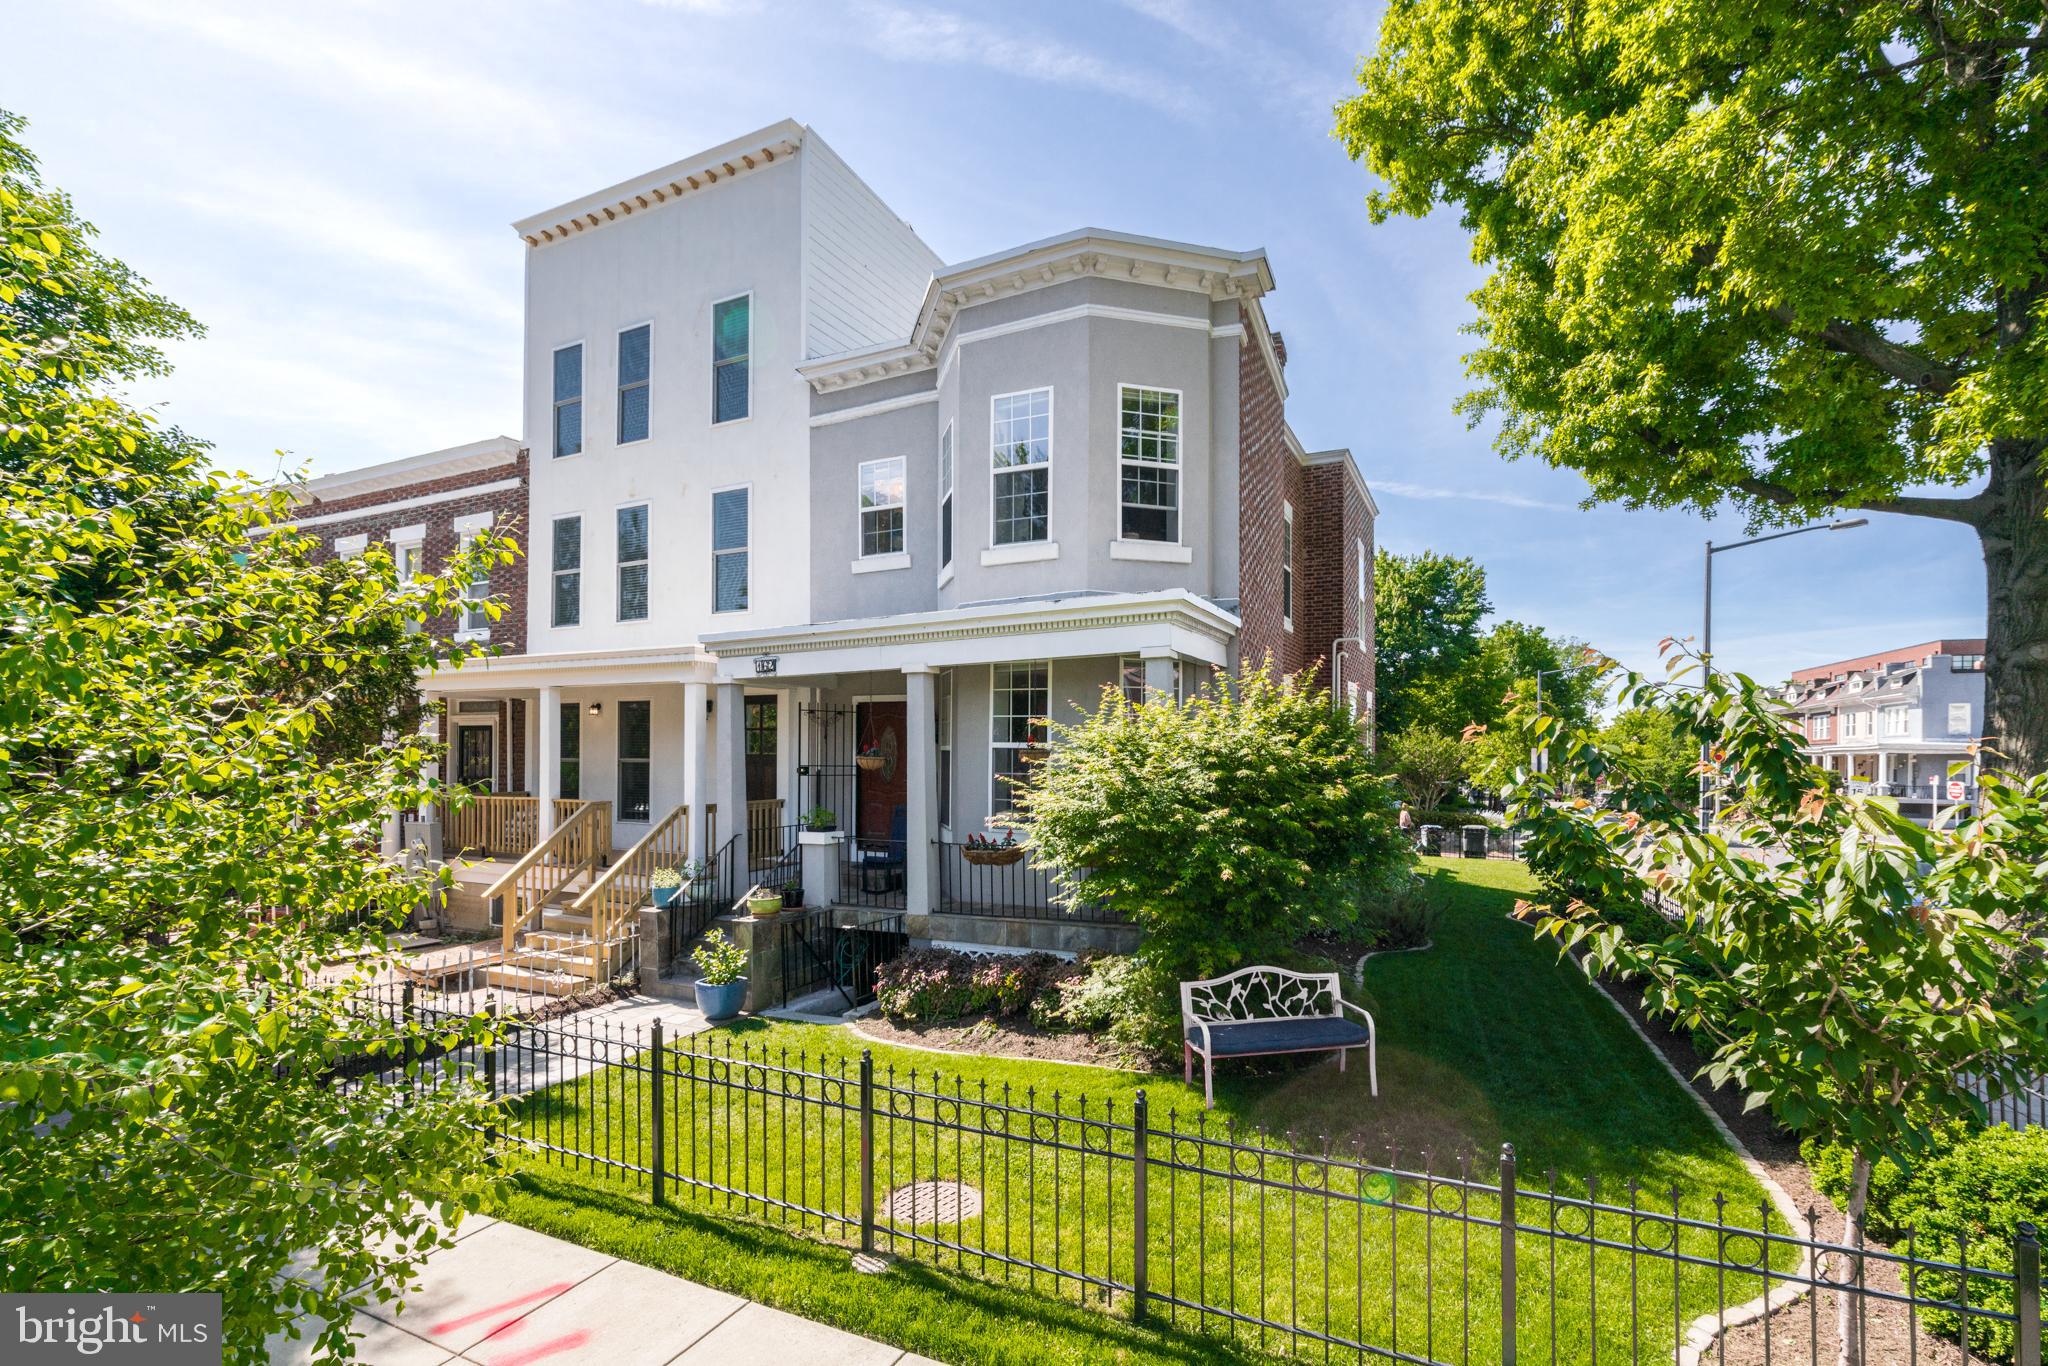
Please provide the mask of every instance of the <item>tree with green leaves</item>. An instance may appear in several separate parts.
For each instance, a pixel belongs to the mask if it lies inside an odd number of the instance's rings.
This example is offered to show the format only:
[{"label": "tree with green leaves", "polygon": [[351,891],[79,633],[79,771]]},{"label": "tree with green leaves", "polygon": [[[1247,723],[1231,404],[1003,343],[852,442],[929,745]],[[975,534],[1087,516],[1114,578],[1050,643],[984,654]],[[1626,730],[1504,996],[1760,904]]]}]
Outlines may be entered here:
[{"label": "tree with green leaves", "polygon": [[[1909,1165],[1948,1124],[1986,1122],[1985,1102],[1966,1080],[1973,1077],[1993,1095],[2017,1090],[2048,1067],[2048,996],[2039,969],[2048,948],[2037,908],[2048,903],[2048,774],[2022,780],[1986,774],[1979,809],[1966,820],[1921,828],[1879,803],[1839,793],[1801,754],[1802,740],[1770,694],[1745,677],[1713,673],[1701,690],[1625,677],[1620,690],[1625,717],[1645,708],[1679,716],[1709,741],[1727,806],[1711,832],[1693,823],[1690,790],[1672,792],[1586,732],[1519,712],[1525,744],[1550,746],[1554,771],[1517,773],[1509,813],[1527,832],[1523,847],[1549,893],[1520,909],[1566,949],[1583,949],[1585,970],[1641,980],[1645,1008],[1706,1040],[1705,1078],[1738,1086],[1791,1130],[1854,1153],[1841,1244],[1860,1247],[1872,1162],[1885,1155]],[[1657,904],[1676,913],[1663,936],[1625,932],[1615,912]],[[1618,820],[1564,794],[1592,781],[1609,784],[1625,814]],[[1849,1294],[1837,1309],[1843,1363],[1859,1360]]]},{"label": "tree with green leaves", "polygon": [[1277,678],[1260,668],[1182,701],[1160,696],[1133,707],[1111,688],[1096,711],[1076,725],[1054,725],[1050,749],[1018,791],[1026,839],[1034,860],[1072,872],[1062,894],[1074,902],[1108,904],[1146,931],[1138,953],[1166,1035],[1174,1030],[1173,987],[1179,980],[1214,976],[1272,955],[1314,929],[1349,927],[1364,895],[1405,872],[1412,858],[1397,826],[1395,797],[1349,717],[1302,674]]},{"label": "tree with green leaves", "polygon": [[1465,777],[1472,755],[1461,737],[1421,726],[1413,726],[1386,739],[1379,749],[1386,770],[1400,786],[1411,808],[1424,812],[1435,811],[1457,783]]},{"label": "tree with green leaves", "polygon": [[[1445,691],[1445,683],[1478,656],[1481,636],[1479,624],[1490,608],[1483,569],[1474,560],[1426,551],[1406,556],[1380,549],[1375,555],[1374,582],[1377,718],[1379,733],[1389,736],[1422,719],[1423,708]],[[1436,723],[1456,728],[1465,723],[1438,718]]]},{"label": "tree with green leaves", "polygon": [[1681,805],[1695,799],[1698,789],[1698,768],[1701,750],[1698,737],[1689,727],[1681,709],[1660,705],[1631,705],[1598,730],[1597,741],[1603,752],[1628,764],[1640,783],[1650,785]]},{"label": "tree with green leaves", "polygon": [[[207,474],[204,448],[119,401],[118,386],[157,364],[154,340],[190,329],[124,270],[92,251],[90,227],[40,181],[12,120],[0,119],[0,941],[0,1255],[9,1288],[219,1291],[227,1359],[260,1361],[264,1337],[307,1315],[326,1352],[346,1359],[352,1309],[401,1292],[423,1256],[489,1188],[482,1141],[489,1105],[473,1085],[448,1079],[398,1103],[384,1086],[335,1086],[337,1062],[361,1054],[395,1065],[428,1041],[415,1025],[363,1013],[351,994],[390,961],[386,941],[424,887],[375,852],[385,813],[440,800],[420,772],[438,754],[415,731],[351,730],[354,688],[378,669],[446,667],[470,651],[404,625],[455,610],[465,581],[513,554],[509,542],[487,536],[437,574],[401,586],[389,555],[375,551],[342,572],[312,563],[313,542],[280,526],[291,506],[285,490]],[[483,1037],[480,1020],[450,1024],[437,1042]]]},{"label": "tree with green leaves", "polygon": [[[2040,189],[2048,154],[2048,16],[2040,0],[1727,4],[1686,0],[1655,6],[1589,6],[1562,0],[1394,0],[1336,127],[1348,150],[1381,180],[1367,198],[1373,221],[1456,204],[1488,276],[1479,290],[1467,416],[1500,418],[1499,448],[1582,473],[1596,498],[1642,507],[1736,508],[1754,525],[1788,524],[1850,508],[1935,518],[1971,527],[1983,547],[1988,591],[1988,733],[2019,773],[2048,770],[2048,328],[2048,197]],[[1928,487],[1975,488],[1943,497]]]}]

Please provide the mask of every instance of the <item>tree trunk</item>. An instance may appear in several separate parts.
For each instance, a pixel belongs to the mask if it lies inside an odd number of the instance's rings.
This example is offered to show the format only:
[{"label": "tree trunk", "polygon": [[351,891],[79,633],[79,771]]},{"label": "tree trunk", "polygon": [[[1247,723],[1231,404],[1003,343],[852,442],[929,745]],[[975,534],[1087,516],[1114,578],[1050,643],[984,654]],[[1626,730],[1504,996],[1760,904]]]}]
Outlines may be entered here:
[{"label": "tree trunk", "polygon": [[[1864,1219],[1871,1169],[1870,1158],[1859,1152],[1853,1157],[1850,1189],[1839,1243],[1847,1249],[1860,1249],[1863,1241]],[[1864,1296],[1850,1290],[1836,1291],[1836,1324],[1839,1341],[1837,1366],[1863,1366],[1860,1302]],[[1845,1254],[1841,1282],[1854,1285],[1859,1279],[1860,1257]]]},{"label": "tree trunk", "polygon": [[2044,480],[2042,440],[2001,440],[1991,443],[1989,480],[1979,532],[1987,573],[1987,662],[1984,735],[1991,753],[1984,755],[1983,766],[2031,776],[2048,770],[2048,480]]}]

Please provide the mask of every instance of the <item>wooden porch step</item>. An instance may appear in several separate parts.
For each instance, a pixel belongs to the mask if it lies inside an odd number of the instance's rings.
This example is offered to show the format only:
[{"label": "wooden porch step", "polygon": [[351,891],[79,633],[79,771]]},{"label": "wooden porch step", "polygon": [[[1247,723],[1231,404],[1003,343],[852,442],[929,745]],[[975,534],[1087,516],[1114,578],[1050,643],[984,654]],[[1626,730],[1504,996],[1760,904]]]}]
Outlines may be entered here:
[{"label": "wooden porch step", "polygon": [[517,966],[498,966],[489,969],[484,976],[491,986],[512,990],[554,996],[570,995],[590,987],[589,977],[541,968]]},{"label": "wooden porch step", "polygon": [[530,950],[580,957],[587,960],[594,953],[594,942],[588,934],[542,930],[528,933],[523,938],[523,945]]},{"label": "wooden porch step", "polygon": [[543,931],[579,934],[588,939],[592,926],[592,918],[588,915],[549,908],[544,911],[541,918]]}]

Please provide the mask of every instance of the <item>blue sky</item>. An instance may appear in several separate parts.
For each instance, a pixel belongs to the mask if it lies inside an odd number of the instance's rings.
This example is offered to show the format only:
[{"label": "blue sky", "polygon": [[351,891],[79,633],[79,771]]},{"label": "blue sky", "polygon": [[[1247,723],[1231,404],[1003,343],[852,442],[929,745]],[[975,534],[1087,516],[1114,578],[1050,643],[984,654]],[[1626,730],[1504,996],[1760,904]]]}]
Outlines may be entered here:
[{"label": "blue sky", "polygon": [[[1378,496],[1382,547],[1471,555],[1486,567],[1497,612],[1592,641],[1633,666],[1650,666],[1660,637],[1698,632],[1701,542],[1740,536],[1740,520],[1577,506],[1586,489],[1576,475],[1499,457],[1454,414],[1477,274],[1453,216],[1370,226],[1362,205],[1368,179],[1329,135],[1330,112],[1375,36],[1379,5],[1160,0],[1032,5],[706,0],[588,3],[222,5],[151,0],[0,1],[14,54],[1,104],[31,118],[30,143],[116,253],[201,317],[211,335],[176,350],[177,374],[135,395],[217,445],[220,464],[267,473],[285,458],[320,473],[517,430],[522,251],[509,221],[786,116],[812,124],[946,260],[961,260],[1086,224],[1270,253],[1277,284],[1267,310],[1289,341],[1290,420],[1310,448],[1349,445]],[[1877,515],[1868,528],[1722,555],[1716,566],[1716,658],[1773,679],[1792,668],[1939,636],[1982,634],[1982,560],[1966,528]]]}]

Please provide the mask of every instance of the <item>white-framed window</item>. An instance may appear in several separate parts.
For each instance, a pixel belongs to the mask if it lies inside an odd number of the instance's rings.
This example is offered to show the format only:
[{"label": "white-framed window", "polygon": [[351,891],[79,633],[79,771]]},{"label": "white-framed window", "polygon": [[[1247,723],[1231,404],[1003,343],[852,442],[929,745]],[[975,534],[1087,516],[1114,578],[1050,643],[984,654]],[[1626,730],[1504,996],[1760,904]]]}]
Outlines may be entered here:
[{"label": "white-framed window", "polygon": [[615,518],[617,571],[616,616],[619,621],[647,620],[649,608],[649,508],[645,503],[617,509]]},{"label": "white-framed window", "polygon": [[[393,530],[390,540],[397,585],[401,593],[425,576],[424,543],[424,526],[416,526]],[[417,619],[409,616],[404,620],[403,628],[408,634],[422,630],[422,623]]]},{"label": "white-framed window", "polygon": [[333,545],[334,555],[343,560],[358,558],[366,552],[368,543],[367,533],[358,533],[335,538]]},{"label": "white-framed window", "polygon": [[577,454],[583,450],[583,346],[578,342],[557,348],[553,354],[553,454],[556,459]]},{"label": "white-framed window", "polygon": [[905,457],[898,456],[862,462],[858,468],[859,554],[863,557],[901,554],[905,546],[904,530],[906,466]]},{"label": "white-framed window", "polygon": [[627,821],[644,821],[650,819],[651,797],[651,706],[647,700],[624,700],[619,703],[618,726],[618,818]]},{"label": "white-framed window", "polygon": [[1349,712],[1354,722],[1360,719],[1360,700],[1359,685],[1355,682],[1347,681],[1345,685]]},{"label": "white-framed window", "polygon": [[551,625],[557,628],[580,625],[581,591],[582,520],[580,515],[555,517],[552,522],[551,597]]},{"label": "white-framed window", "polygon": [[651,324],[643,324],[620,331],[618,335],[617,443],[626,444],[647,439],[650,433],[651,405]]},{"label": "white-framed window", "polygon": [[1180,391],[1120,384],[1120,534],[1123,539],[1176,543],[1180,542]]},{"label": "white-framed window", "polygon": [[1119,664],[1119,689],[1124,700],[1132,705],[1141,705],[1145,699],[1145,671],[1143,659],[1135,656],[1123,656]]},{"label": "white-framed window", "polygon": [[1044,388],[994,396],[991,401],[991,442],[993,543],[997,546],[1046,542],[1049,538],[1049,492],[1052,445],[1052,389]]},{"label": "white-framed window", "polygon": [[559,705],[560,751],[559,758],[559,796],[566,799],[580,798],[580,773],[581,753],[580,738],[581,704],[576,702],[564,702]]},{"label": "white-framed window", "polygon": [[1832,717],[1826,714],[1822,714],[1811,717],[1812,735],[1815,739],[1829,739],[1832,732]]},{"label": "white-framed window", "polygon": [[1972,733],[1972,718],[1971,705],[1968,701],[1950,702],[1947,708],[1947,731],[1950,736],[1966,736]]},{"label": "white-framed window", "polygon": [[[488,638],[491,620],[486,604],[491,592],[489,568],[485,568],[463,585],[463,605],[458,610],[458,633],[466,637]],[[458,525],[459,549],[466,552],[471,549],[487,529],[483,526],[465,527]]]},{"label": "white-framed window", "polygon": [[1294,630],[1295,547],[1294,512],[1291,502],[1283,502],[1283,518],[1281,552],[1281,606],[1284,629],[1290,632]]},{"label": "white-framed window", "polygon": [[938,820],[942,831],[950,833],[953,777],[954,687],[954,670],[942,670],[936,680],[936,728],[935,742],[937,754]]},{"label": "white-framed window", "polygon": [[1981,654],[1958,654],[1950,657],[1950,667],[1952,672],[1982,672],[1985,666],[1985,655]]},{"label": "white-framed window", "polygon": [[734,612],[747,610],[749,603],[750,492],[750,486],[739,486],[712,492],[712,532],[714,599],[714,612]]},{"label": "white-framed window", "polygon": [[1365,543],[1361,537],[1355,540],[1355,553],[1357,560],[1357,624],[1361,633],[1371,614],[1371,598],[1369,578],[1370,564],[1366,557]]},{"label": "white-framed window", "polygon": [[952,563],[953,552],[953,495],[954,479],[953,456],[953,427],[949,421],[942,433],[939,466],[939,549],[941,570]]},{"label": "white-framed window", "polygon": [[1893,705],[1882,709],[1882,733],[1887,736],[1905,736],[1909,730],[1908,708],[1902,705]]},{"label": "white-framed window", "polygon": [[1014,780],[1022,777],[1048,743],[1049,663],[1042,662],[1002,663],[991,665],[991,788],[990,811],[995,817],[1015,810]]},{"label": "white-framed window", "polygon": [[713,424],[742,420],[750,415],[751,293],[716,302],[712,307],[713,353]]}]

